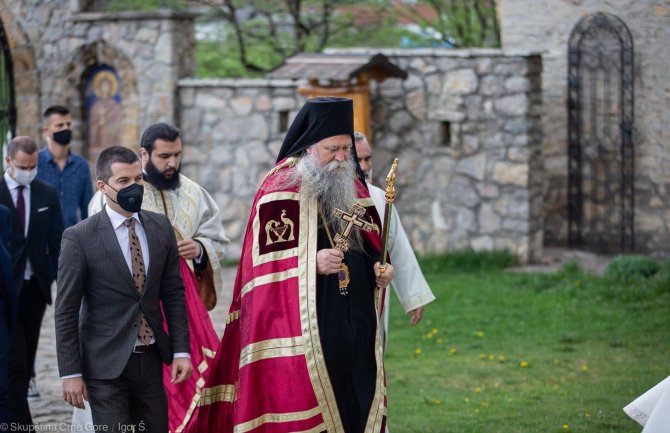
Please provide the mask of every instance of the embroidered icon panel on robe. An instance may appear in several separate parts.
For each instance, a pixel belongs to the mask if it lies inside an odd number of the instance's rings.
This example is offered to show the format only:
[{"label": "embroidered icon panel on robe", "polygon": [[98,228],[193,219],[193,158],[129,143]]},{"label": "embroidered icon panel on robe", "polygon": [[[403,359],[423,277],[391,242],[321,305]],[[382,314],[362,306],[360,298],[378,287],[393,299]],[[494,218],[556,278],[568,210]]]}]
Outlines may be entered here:
[{"label": "embroidered icon panel on robe", "polygon": [[254,255],[254,264],[295,256],[298,244],[300,215],[299,194],[291,192],[280,192],[270,194],[259,200],[254,221],[254,235],[256,239],[254,246],[259,250]]}]

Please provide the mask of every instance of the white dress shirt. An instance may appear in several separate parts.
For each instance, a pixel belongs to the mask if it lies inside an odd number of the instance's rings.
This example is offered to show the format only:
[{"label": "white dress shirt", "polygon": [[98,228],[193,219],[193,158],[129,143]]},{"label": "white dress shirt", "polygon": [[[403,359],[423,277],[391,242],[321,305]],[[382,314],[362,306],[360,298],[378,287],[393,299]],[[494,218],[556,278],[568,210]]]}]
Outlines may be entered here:
[{"label": "white dress shirt", "polygon": [[[27,240],[28,228],[29,230],[30,212],[31,207],[30,204],[31,192],[30,185],[25,185],[23,191],[23,195],[25,207],[24,236]],[[7,170],[4,175],[4,178],[10,193],[15,207],[16,209],[18,198],[18,187],[21,186],[14,178],[9,175]],[[26,266],[24,274],[24,280],[30,280],[33,274],[32,267],[29,259],[27,257],[26,262]]]},{"label": "white dress shirt", "polygon": [[[125,260],[129,270],[132,276],[132,264],[130,247],[129,242],[129,230],[123,223],[129,218],[124,216],[110,208],[109,206],[105,206],[105,210],[110,220]],[[146,234],[141,222],[137,213],[133,213],[132,217],[135,221],[135,231],[140,243],[144,265],[145,277],[149,275],[149,268],[150,258]]]}]

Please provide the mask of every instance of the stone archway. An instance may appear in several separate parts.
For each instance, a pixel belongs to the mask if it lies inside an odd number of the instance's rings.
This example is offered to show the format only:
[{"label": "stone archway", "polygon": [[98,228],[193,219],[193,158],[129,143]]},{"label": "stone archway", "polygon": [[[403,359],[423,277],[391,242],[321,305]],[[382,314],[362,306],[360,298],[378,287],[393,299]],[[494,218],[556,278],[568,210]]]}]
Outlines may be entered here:
[{"label": "stone archway", "polygon": [[33,49],[26,32],[22,29],[13,13],[7,6],[5,1],[0,1],[0,19],[4,28],[12,60],[16,110],[16,135],[27,135],[37,140],[41,134],[40,91],[40,80]]},{"label": "stone archway", "polygon": [[107,65],[114,67],[120,77],[122,85],[121,89],[123,116],[121,139],[121,144],[128,147],[137,148],[139,140],[139,98],[135,70],[129,59],[118,50],[104,41],[99,40],[80,46],[75,52],[66,72],[67,91],[64,95],[65,101],[68,105],[74,119],[80,119],[82,127],[73,131],[74,146],[79,145],[79,150],[84,156],[88,156],[89,145],[87,138],[85,96],[85,84],[89,73],[94,66]]}]

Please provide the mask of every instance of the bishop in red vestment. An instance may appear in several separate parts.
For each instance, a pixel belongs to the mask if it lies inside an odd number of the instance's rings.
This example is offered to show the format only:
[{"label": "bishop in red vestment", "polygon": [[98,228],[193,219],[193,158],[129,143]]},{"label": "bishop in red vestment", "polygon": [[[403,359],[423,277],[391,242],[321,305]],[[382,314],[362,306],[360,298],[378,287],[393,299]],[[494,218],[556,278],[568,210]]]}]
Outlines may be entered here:
[{"label": "bishop in red vestment", "polygon": [[382,295],[377,287],[385,288],[394,275],[390,264],[384,272],[379,272],[380,240],[380,222],[362,176],[353,145],[353,108],[351,100],[340,98],[316,98],[308,101],[298,114],[287,134],[275,166],[266,176],[254,200],[247,227],[226,328],[208,379],[186,432],[267,433],[310,432],[353,433],[380,433],[385,426],[386,392],[379,321]]}]

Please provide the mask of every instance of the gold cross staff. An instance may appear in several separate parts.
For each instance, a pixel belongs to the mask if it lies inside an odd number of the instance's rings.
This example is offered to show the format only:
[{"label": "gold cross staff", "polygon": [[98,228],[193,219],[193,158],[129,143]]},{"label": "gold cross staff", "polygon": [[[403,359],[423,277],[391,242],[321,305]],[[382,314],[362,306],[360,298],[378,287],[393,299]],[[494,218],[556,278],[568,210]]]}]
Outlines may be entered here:
[{"label": "gold cross staff", "polygon": [[366,210],[364,206],[359,203],[355,203],[352,208],[351,213],[348,213],[337,208],[333,209],[333,215],[338,218],[340,218],[348,223],[342,234],[336,233],[334,240],[337,249],[339,249],[344,252],[348,251],[349,244],[347,239],[354,227],[364,230],[368,232],[372,230],[373,225],[365,220],[361,219],[365,214]]}]

